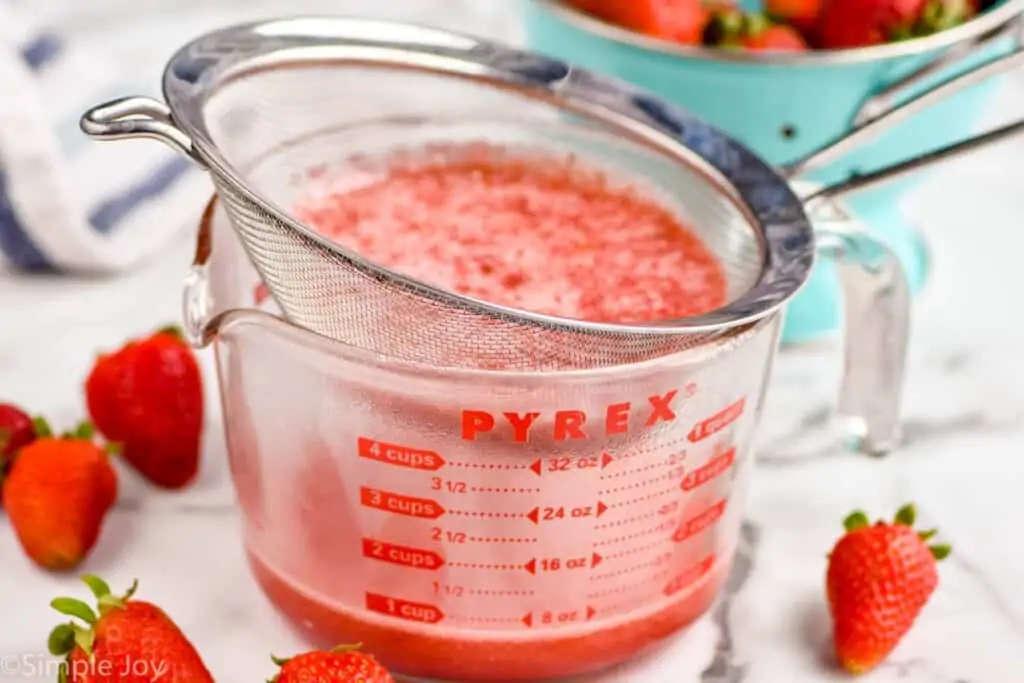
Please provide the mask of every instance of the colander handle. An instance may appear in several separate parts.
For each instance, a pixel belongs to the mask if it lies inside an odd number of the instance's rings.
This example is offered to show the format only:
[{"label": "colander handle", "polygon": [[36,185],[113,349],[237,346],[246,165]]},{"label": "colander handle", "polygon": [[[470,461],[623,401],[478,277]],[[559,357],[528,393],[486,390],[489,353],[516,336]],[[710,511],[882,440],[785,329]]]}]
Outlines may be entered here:
[{"label": "colander handle", "polygon": [[105,140],[113,140],[137,138],[148,138],[163,142],[180,152],[205,169],[206,165],[194,148],[191,139],[177,127],[173,120],[169,108],[163,103],[147,97],[133,96],[113,100],[91,108],[84,113],[80,120],[80,127],[83,132],[91,137]]},{"label": "colander handle", "polygon": [[873,455],[882,455],[893,449],[899,440],[899,416],[903,390],[910,321],[910,294],[906,276],[899,260],[888,247],[865,233],[825,228],[818,233],[819,252],[835,261],[844,290],[845,352],[843,376],[838,407],[839,417],[857,440],[857,450]]},{"label": "colander handle", "polygon": [[1024,17],[1015,15],[979,42],[972,42],[923,68],[927,71],[916,72],[906,79],[866,103],[852,129],[844,135],[820,147],[801,159],[782,167],[783,174],[792,179],[823,168],[902,122],[946,99],[990,79],[1024,67],[1024,49],[1020,45],[1009,54],[988,61],[963,73],[949,78],[896,106],[891,104],[905,89],[925,76],[937,71],[964,56],[964,51],[986,42],[1010,33],[1019,34],[1024,24]]}]

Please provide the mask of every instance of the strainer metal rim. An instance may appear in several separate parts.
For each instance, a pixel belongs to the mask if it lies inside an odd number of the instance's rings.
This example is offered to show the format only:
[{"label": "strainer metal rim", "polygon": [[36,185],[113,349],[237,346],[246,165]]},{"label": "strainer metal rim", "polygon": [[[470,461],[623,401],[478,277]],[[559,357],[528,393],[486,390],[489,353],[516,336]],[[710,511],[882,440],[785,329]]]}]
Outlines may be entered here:
[{"label": "strainer metal rim", "polygon": [[[778,171],[734,139],[685,111],[640,88],[567,63],[493,41],[416,24],[336,16],[303,16],[235,25],[202,35],[180,48],[165,65],[162,88],[174,123],[190,138],[193,152],[205,165],[305,239],[344,256],[349,264],[374,277],[399,282],[441,303],[503,317],[512,316],[545,327],[563,327],[600,334],[684,334],[713,332],[754,322],[776,311],[798,292],[809,278],[815,259],[815,234],[800,199]],[[688,164],[744,213],[761,241],[764,261],[759,278],[749,290],[721,308],[697,317],[631,324],[590,322],[522,311],[480,301],[412,280],[348,251],[295,220],[288,209],[259,196],[218,149],[205,122],[204,106],[220,87],[248,73],[292,65],[340,62],[425,71],[457,78],[474,79],[521,92],[611,125],[623,134]]]}]

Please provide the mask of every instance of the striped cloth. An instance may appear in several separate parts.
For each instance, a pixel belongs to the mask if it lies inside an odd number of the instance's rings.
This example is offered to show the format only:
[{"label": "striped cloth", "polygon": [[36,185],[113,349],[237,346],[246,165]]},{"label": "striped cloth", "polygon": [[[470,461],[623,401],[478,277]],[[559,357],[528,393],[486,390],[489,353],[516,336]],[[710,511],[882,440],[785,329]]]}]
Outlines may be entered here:
[{"label": "striped cloth", "polygon": [[79,117],[88,107],[121,95],[153,93],[155,83],[142,86],[122,77],[116,65],[35,23],[6,0],[0,0],[0,264],[16,269],[99,274],[121,273],[153,257],[173,239],[189,239],[185,230],[200,210],[204,196],[212,192],[208,180],[183,157],[155,141],[95,142],[79,131]]}]

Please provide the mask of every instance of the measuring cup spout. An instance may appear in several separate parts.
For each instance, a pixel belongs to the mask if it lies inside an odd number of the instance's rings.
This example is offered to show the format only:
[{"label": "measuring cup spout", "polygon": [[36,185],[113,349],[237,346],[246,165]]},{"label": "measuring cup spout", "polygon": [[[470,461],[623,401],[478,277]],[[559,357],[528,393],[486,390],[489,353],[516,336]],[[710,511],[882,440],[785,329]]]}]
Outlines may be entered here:
[{"label": "measuring cup spout", "polygon": [[174,124],[169,108],[159,101],[145,97],[132,96],[116,99],[91,108],[84,113],[80,120],[80,128],[88,136],[102,140],[115,140],[137,138],[147,138],[161,141],[189,158],[202,168],[206,169],[206,164],[194,149],[191,139]]},{"label": "measuring cup spout", "polygon": [[893,252],[879,241],[863,233],[826,229],[819,233],[818,250],[836,262],[844,293],[845,341],[843,377],[837,413],[857,440],[857,450],[873,455],[882,455],[894,448],[899,440],[899,414],[905,375],[906,353],[910,322],[910,295],[908,283],[900,262]]}]

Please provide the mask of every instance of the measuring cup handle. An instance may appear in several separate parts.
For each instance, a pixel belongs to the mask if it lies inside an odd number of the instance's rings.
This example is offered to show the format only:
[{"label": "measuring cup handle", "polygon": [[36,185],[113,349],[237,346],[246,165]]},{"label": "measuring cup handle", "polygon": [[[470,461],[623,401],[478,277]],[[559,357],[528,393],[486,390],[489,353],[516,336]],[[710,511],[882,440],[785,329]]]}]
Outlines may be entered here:
[{"label": "measuring cup handle", "polygon": [[823,255],[835,261],[844,291],[845,342],[843,375],[838,407],[839,416],[857,440],[857,449],[873,455],[883,455],[894,447],[899,438],[899,416],[904,382],[910,313],[910,295],[906,275],[896,255],[882,243],[866,234],[825,229],[819,232],[819,249]]}]

